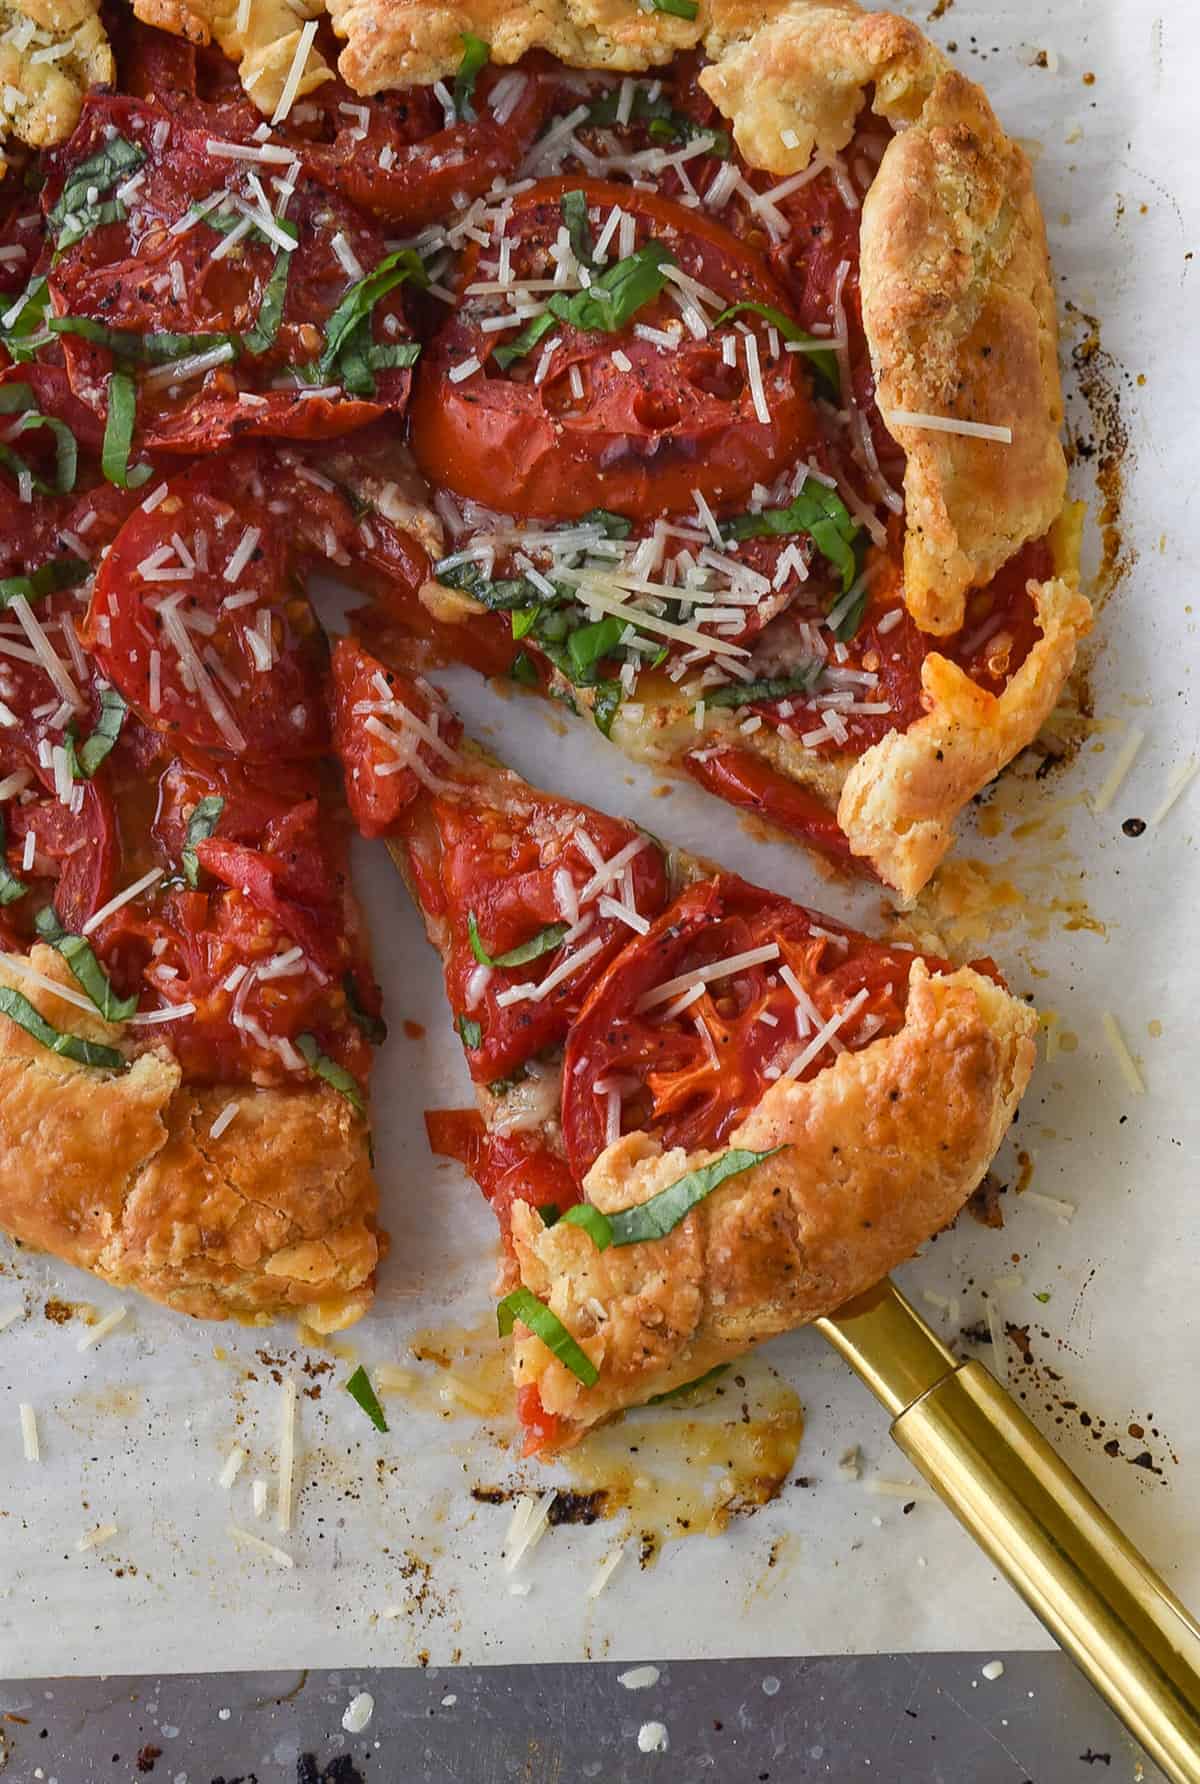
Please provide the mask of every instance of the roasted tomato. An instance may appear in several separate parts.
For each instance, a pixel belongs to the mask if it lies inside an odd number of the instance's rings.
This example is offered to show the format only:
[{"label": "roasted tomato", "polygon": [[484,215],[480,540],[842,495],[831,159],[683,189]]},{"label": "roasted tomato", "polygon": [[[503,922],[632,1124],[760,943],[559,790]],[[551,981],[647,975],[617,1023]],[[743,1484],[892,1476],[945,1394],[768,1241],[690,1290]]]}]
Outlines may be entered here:
[{"label": "roasted tomato", "polygon": [[456,1159],[477,1183],[496,1215],[506,1247],[510,1244],[512,1204],[523,1200],[538,1208],[555,1207],[560,1213],[582,1199],[565,1160],[530,1133],[488,1134],[476,1110],[426,1110],[425,1121],[430,1147],[436,1155]]},{"label": "roasted tomato", "polygon": [[461,734],[461,723],[407,677],[388,669],[351,639],[341,639],[334,648],[331,667],[334,748],[342,764],[348,800],[355,821],[363,835],[374,837],[394,833],[403,814],[418,795],[422,786],[438,787],[438,771],[457,761],[454,748]]},{"label": "roasted tomato", "polygon": [[293,758],[321,750],[327,740],[321,691],[323,642],[306,597],[289,594],[290,542],[280,516],[270,513],[267,476],[257,455],[202,463],[174,479],[149,513],[140,506],[119,533],[96,578],[85,635],[100,667],[149,727],[199,747],[260,761]]},{"label": "roasted tomato", "polygon": [[754,812],[781,829],[843,865],[855,861],[833,811],[821,799],[750,751],[719,747],[696,752],[684,758],[684,766],[699,783],[734,806]]},{"label": "roasted tomato", "polygon": [[[645,1128],[664,1142],[691,1150],[720,1146],[772,1083],[784,1075],[811,1077],[837,1052],[901,1027],[912,952],[882,945],[732,876],[724,875],[689,886],[661,915],[645,936],[631,940],[594,986],[569,1033],[563,1068],[563,1136],[572,1170],[580,1182],[603,1148],[622,1131]],[[841,1013],[846,1025],[825,1044],[814,1044],[831,1019]]]},{"label": "roasted tomato", "polygon": [[[614,183],[558,179],[539,182],[516,199],[506,228],[511,278],[521,290],[514,317],[537,315],[547,292],[554,296],[556,264],[567,266],[563,202],[571,192],[583,192],[592,236],[620,240],[606,225],[615,212],[633,221],[633,240],[607,250],[609,272],[655,244],[672,258],[667,274],[649,280],[647,301],[630,309],[613,331],[558,320],[532,348],[505,368],[495,354],[514,342],[514,333],[484,326],[502,313],[503,287],[482,265],[483,249],[471,243],[458,273],[459,306],[439,331],[420,366],[412,416],[414,451],[430,481],[466,495],[487,489],[489,503],[502,511],[570,519],[600,506],[640,519],[690,509],[697,488],[714,506],[738,502],[804,449],[816,428],[801,354],[769,359],[765,322],[752,310],[714,329],[715,311],[747,301],[786,311],[788,298],[759,255],[718,224],[666,198]],[[576,280],[557,287],[559,297],[579,286]],[[606,274],[587,274],[596,285]]]},{"label": "roasted tomato", "polygon": [[[150,101],[92,97],[47,182],[44,199],[52,232],[62,244],[49,277],[56,332],[60,332],[73,389],[97,414],[108,415],[112,371],[137,376],[137,443],[177,453],[208,451],[249,435],[326,438],[406,408],[415,348],[404,314],[402,284],[420,271],[414,257],[387,257],[380,229],[348,203],[305,177],[302,163],[281,147],[234,144],[226,154],[211,122],[191,122]],[[102,219],[73,238],[72,211],[62,218],[56,208],[80,185],[85,167],[94,173]]]},{"label": "roasted tomato", "polygon": [[[51,881],[45,895],[52,900],[65,929],[78,933],[88,918],[114,895],[120,858],[117,822],[113,801],[103,778],[84,782],[82,800],[76,812],[49,793],[24,803],[14,803],[9,812],[8,829],[14,859],[10,862],[27,882],[37,879]],[[35,840],[32,870],[23,870],[24,840],[31,832]]]}]

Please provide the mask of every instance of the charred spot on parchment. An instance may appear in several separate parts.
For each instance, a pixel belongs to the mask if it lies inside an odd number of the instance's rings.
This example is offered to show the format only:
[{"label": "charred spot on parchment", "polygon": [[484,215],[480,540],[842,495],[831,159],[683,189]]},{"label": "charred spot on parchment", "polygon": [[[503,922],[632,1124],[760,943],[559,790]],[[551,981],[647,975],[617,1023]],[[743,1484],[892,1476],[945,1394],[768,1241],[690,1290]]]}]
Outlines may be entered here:
[{"label": "charred spot on parchment", "polygon": [[1086,421],[1067,413],[1067,462],[1090,466],[1096,483],[1097,506],[1096,519],[1101,535],[1101,561],[1090,595],[1094,602],[1102,603],[1135,563],[1135,554],[1124,538],[1122,522],[1125,464],[1130,452],[1129,432],[1122,412],[1122,388],[1134,389],[1134,380],[1102,345],[1099,319],[1067,299],[1065,306],[1068,329],[1078,336],[1070,352],[1074,383],[1086,409]]}]

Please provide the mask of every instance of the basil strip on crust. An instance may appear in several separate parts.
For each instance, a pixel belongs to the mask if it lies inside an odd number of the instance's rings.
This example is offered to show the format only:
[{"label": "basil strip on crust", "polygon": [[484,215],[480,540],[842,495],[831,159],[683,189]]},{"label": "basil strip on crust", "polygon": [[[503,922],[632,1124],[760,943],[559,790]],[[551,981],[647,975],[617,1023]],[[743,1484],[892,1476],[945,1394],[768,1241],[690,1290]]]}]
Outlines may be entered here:
[{"label": "basil strip on crust", "polygon": [[296,1037],[295,1045],[313,1073],[321,1078],[342,1095],[360,1114],[366,1112],[361,1089],[356,1079],[335,1061],[321,1051],[315,1037],[308,1032]]},{"label": "basil strip on crust", "polygon": [[562,1223],[576,1225],[587,1231],[600,1251],[611,1245],[621,1246],[664,1238],[703,1200],[730,1177],[757,1166],[784,1148],[777,1147],[761,1152],[733,1148],[704,1166],[691,1171],[642,1203],[607,1215],[590,1204],[578,1204],[562,1215]]},{"label": "basil strip on crust", "polygon": [[35,917],[35,926],[40,939],[60,953],[77,982],[104,1018],[114,1023],[126,1021],[137,1009],[138,999],[136,995],[122,999],[115,994],[109,979],[86,937],[65,931],[53,906],[42,907]]},{"label": "basil strip on crust", "polygon": [[44,1018],[31,1002],[20,993],[7,986],[0,986],[0,1014],[7,1016],[49,1051],[84,1065],[115,1070],[124,1069],[126,1063],[121,1054],[115,1049],[57,1029]]},{"label": "basil strip on crust", "polygon": [[598,1379],[599,1371],[556,1315],[526,1287],[519,1287],[501,1300],[497,1307],[497,1324],[500,1337],[509,1336],[517,1319],[525,1324],[586,1387],[592,1387]]}]

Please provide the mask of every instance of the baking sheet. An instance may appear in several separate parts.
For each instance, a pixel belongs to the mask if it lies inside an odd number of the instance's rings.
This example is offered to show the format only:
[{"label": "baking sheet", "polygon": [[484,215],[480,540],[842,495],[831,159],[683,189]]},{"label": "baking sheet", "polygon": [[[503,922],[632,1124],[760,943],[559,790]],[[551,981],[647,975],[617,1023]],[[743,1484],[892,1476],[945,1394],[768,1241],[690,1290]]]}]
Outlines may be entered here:
[{"label": "baking sheet", "polygon": [[[510,1508],[471,1495],[566,1478],[519,1464],[503,1417],[480,1417],[454,1400],[439,1354],[491,1405],[497,1367],[479,1359],[489,1288],[490,1215],[471,1185],[426,1154],[421,1109],[465,1102],[465,1077],[431,953],[380,847],[359,861],[393,1028],[375,1082],[380,1172],[392,1244],[374,1313],[335,1354],[300,1350],[289,1333],[195,1326],[12,1247],[0,1249],[0,1310],[20,1299],[27,1315],[0,1339],[0,1674],[796,1653],[1039,1645],[1044,1634],[940,1507],[896,1484],[909,1477],[874,1403],[810,1332],[778,1341],[694,1430],[676,1414],[638,1415],[592,1473],[653,1480],[663,1465],[662,1423],[692,1458],[692,1499],[703,1508],[729,1491],[725,1438],[746,1399],[755,1431],[788,1425],[798,1395],[808,1422],[791,1480],[774,1502],[710,1535],[677,1538],[670,1491],[634,1485],[634,1510],[553,1529],[512,1575],[500,1556]],[[1191,685],[1200,522],[1192,485],[1200,444],[1191,250],[1198,233],[1188,5],[944,3],[929,27],[1034,149],[1066,320],[1079,489],[1098,505],[1123,480],[1121,533],[1105,557],[1128,568],[1099,617],[1104,653],[1092,679],[1096,727],[1071,765],[1040,781],[1018,772],[966,822],[959,861],[924,905],[928,919],[994,950],[1016,988],[1058,1015],[1056,1057],[1042,1063],[997,1169],[1006,1226],[995,1232],[964,1218],[900,1276],[942,1334],[984,1360],[987,1298],[1013,1330],[1003,1352],[1025,1406],[1185,1599],[1200,1600],[1200,1545],[1196,1541],[1196,1116],[1193,933],[1200,781],[1159,827],[1129,838],[1122,821],[1149,816],[1197,739]],[[564,738],[557,715],[454,674],[442,679],[470,723],[536,782],[595,801],[800,898],[877,922],[879,894],[832,892],[799,854],[758,840],[704,796],[629,766],[581,723]],[[295,1513],[286,1535],[251,1511],[252,1478],[274,1479],[282,1375],[300,1385]],[[392,1432],[380,1439],[340,1387],[355,1359],[403,1366],[410,1380],[386,1401]],[[1088,807],[1131,724],[1145,728],[1147,742],[1111,811]],[[1145,1075],[1146,1095],[1132,1096],[1102,1035],[1101,1011],[1114,1011]],[[124,1299],[128,1316],[101,1344],[81,1354],[88,1305],[102,1313]],[[233,1544],[231,1521],[288,1551],[291,1570]],[[36,1405],[43,1460],[22,1461],[17,1404]],[[596,1566],[625,1541],[622,1560],[601,1596],[585,1596]],[[235,1442],[249,1457],[228,1493],[215,1480]],[[115,1536],[80,1553],[81,1534],[112,1523]],[[1075,1203],[1069,1223],[1036,1197]],[[837,1464],[857,1444],[861,1478]],[[1094,523],[1089,568],[1102,564]]]}]

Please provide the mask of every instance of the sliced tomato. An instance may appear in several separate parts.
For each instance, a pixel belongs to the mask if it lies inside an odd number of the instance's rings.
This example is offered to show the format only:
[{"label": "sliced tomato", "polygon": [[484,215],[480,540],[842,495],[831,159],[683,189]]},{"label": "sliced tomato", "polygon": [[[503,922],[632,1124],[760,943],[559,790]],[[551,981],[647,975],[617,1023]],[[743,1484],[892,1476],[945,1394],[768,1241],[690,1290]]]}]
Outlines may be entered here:
[{"label": "sliced tomato", "polygon": [[8,834],[20,861],[25,837],[32,832],[35,839],[34,869],[23,878],[47,878],[55,882],[49,892],[64,928],[77,934],[89,917],[115,894],[121,854],[115,808],[105,781],[98,777],[84,783],[83,801],[76,813],[49,794],[26,803],[14,803],[8,812]]},{"label": "sliced tomato", "polygon": [[[837,1041],[848,1048],[900,1028],[913,953],[877,944],[841,925],[726,874],[687,887],[643,936],[630,941],[595,984],[568,1037],[563,1069],[563,1136],[572,1170],[580,1182],[609,1139],[608,1089],[624,1086],[621,1129],[648,1129],[669,1146],[708,1148],[720,1145],[814,1036],[813,1009],[823,1023],[865,991]],[[642,1005],[671,981],[714,969],[700,996],[672,1014],[674,997]],[[729,973],[716,971],[732,958],[774,945],[778,954]],[[784,968],[800,983],[813,1007],[802,1017]],[[831,1053],[823,1047],[798,1074],[809,1078],[830,1061]]]},{"label": "sliced tomato", "polygon": [[555,1207],[560,1213],[582,1199],[566,1161],[532,1133],[488,1134],[478,1113],[472,1110],[426,1110],[425,1121],[430,1148],[436,1155],[455,1159],[473,1177],[496,1214],[506,1248],[511,1247],[511,1213],[513,1202],[524,1201],[538,1208]]},{"label": "sliced tomato", "polygon": [[338,974],[352,965],[339,919],[343,893],[329,855],[318,802],[315,798],[268,822],[258,848],[216,836],[196,842],[198,864],[271,918],[280,931],[299,943],[308,959],[330,974]]},{"label": "sliced tomato", "polygon": [[171,481],[168,495],[149,511],[138,507],[119,534],[97,574],[86,626],[86,639],[103,671],[149,727],[194,746],[254,761],[287,760],[321,751],[327,738],[321,693],[323,641],[306,597],[290,594],[290,544],[282,517],[269,511],[269,467],[253,453],[198,465]]},{"label": "sliced tomato", "polygon": [[342,764],[348,801],[355,822],[366,837],[378,837],[395,831],[403,813],[420,794],[423,782],[413,768],[402,765],[411,751],[424,766],[424,780],[444,774],[463,727],[454,716],[434,709],[434,702],[409,678],[389,669],[352,640],[342,638],[334,648],[331,666],[334,748]]},{"label": "sliced tomato", "polygon": [[688,773],[711,792],[733,805],[753,812],[844,866],[858,864],[833,812],[822,800],[749,751],[720,748],[693,753],[683,759]]},{"label": "sliced tomato", "polygon": [[[685,332],[673,351],[625,326],[616,334],[559,324],[545,343],[503,371],[491,355],[508,336],[484,331],[481,322],[500,311],[496,295],[477,298],[469,288],[481,280],[482,249],[472,243],[464,255],[458,278],[459,305],[430,344],[419,370],[413,410],[413,449],[430,482],[468,496],[486,488],[490,505],[507,512],[569,519],[599,506],[641,519],[691,508],[696,488],[714,505],[737,503],[803,450],[816,429],[800,355],[785,354],[770,364],[761,348],[767,420],[756,409],[744,356],[726,365],[720,341],[744,339],[731,323],[695,341]],[[551,250],[563,225],[562,198],[582,189],[596,229],[616,206],[635,219],[637,248],[653,240],[671,252],[678,267],[729,304],[750,300],[786,310],[788,298],[759,255],[713,221],[666,198],[604,181],[557,179],[540,182],[516,199],[506,228],[515,280],[553,277]],[[679,310],[664,294],[638,309],[632,322],[660,329],[679,324]],[[483,369],[461,380],[451,374],[473,358]],[[765,326],[750,312],[756,345]],[[541,366],[551,339],[558,343]],[[613,360],[617,349],[630,369]]]},{"label": "sliced tomato", "polygon": [[1034,602],[1026,587],[1030,580],[1045,581],[1055,574],[1052,549],[1045,539],[1026,544],[985,587],[969,592],[963,626],[952,638],[930,640],[931,647],[958,663],[971,678],[990,692],[998,693],[1022,664],[1041,635]]},{"label": "sliced tomato", "polygon": [[[286,376],[288,368],[319,362],[326,345],[326,325],[353,283],[381,263],[387,251],[379,227],[343,199],[295,171],[299,180],[282,216],[298,233],[291,252],[278,243],[279,224],[249,229],[232,253],[221,252],[230,229],[275,200],[270,180],[281,176],[278,158],[258,164],[211,150],[214,122],[187,118],[145,99],[92,97],[47,183],[43,200],[49,213],[72,169],[97,152],[114,131],[145,154],[142,183],[129,201],[127,218],[100,224],[58,253],[48,280],[56,318],[79,317],[118,333],[144,336],[167,333],[186,337],[173,359],[232,348],[231,356],[199,373],[164,382],[160,366],[144,369],[74,332],[61,335],[66,362],[75,393],[99,415],[107,415],[109,372],[132,366],[137,375],[138,443],[176,453],[209,450],[251,435],[327,438],[407,407],[411,369],[385,366],[368,375],[363,392],[346,390],[337,364],[312,386],[325,393],[312,397]],[[412,339],[399,286],[375,303],[367,318],[369,345],[380,350]],[[278,264],[288,267],[281,316],[270,344],[256,345],[254,334],[270,317],[269,285]],[[205,219],[186,221],[197,205],[225,218],[221,230]]]}]

